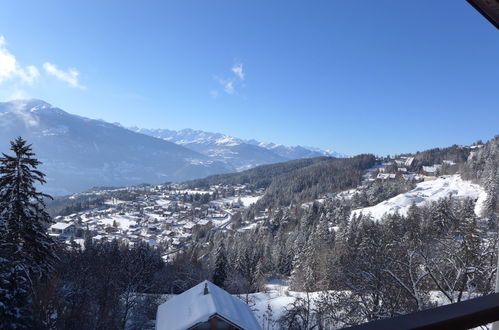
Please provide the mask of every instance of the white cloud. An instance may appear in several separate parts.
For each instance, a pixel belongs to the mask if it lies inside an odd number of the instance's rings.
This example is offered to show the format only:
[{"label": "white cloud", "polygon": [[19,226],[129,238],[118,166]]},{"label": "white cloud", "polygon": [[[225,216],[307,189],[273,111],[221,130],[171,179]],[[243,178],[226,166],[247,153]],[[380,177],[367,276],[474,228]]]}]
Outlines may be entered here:
[{"label": "white cloud", "polygon": [[[234,94],[236,90],[235,87],[235,83],[234,79],[230,78],[231,79],[226,79],[215,76],[215,78],[222,87],[223,91],[224,92],[228,94]],[[213,96],[214,92],[213,94],[214,91],[211,92],[212,96]],[[216,96],[218,96],[218,90]]]},{"label": "white cloud", "polygon": [[43,63],[43,68],[45,69],[46,73],[55,77],[62,81],[68,83],[70,87],[76,88],[85,89],[85,87],[81,85],[78,80],[79,73],[75,68],[70,68],[66,71],[60,69],[54,64],[47,62]]},{"label": "white cloud", "polygon": [[5,37],[0,35],[0,83],[5,81],[14,79],[18,79],[22,82],[28,84],[33,84],[36,79],[39,75],[39,71],[35,66],[31,65],[23,67],[19,64],[16,58],[6,47],[6,42]]},{"label": "white cloud", "polygon": [[224,90],[227,94],[234,94],[235,90],[234,81],[230,80],[223,82]]},{"label": "white cloud", "polygon": [[[236,94],[238,89],[244,87],[245,74],[242,63],[238,63],[232,66],[231,71],[236,77],[232,76],[229,78],[221,78],[215,75],[214,77],[222,87],[223,91],[227,94],[231,95]],[[214,98],[218,97],[219,93],[218,91],[211,91],[210,93]]]},{"label": "white cloud", "polygon": [[234,65],[231,70],[240,80],[244,80],[245,78],[245,74],[243,68],[243,64],[241,63]]}]

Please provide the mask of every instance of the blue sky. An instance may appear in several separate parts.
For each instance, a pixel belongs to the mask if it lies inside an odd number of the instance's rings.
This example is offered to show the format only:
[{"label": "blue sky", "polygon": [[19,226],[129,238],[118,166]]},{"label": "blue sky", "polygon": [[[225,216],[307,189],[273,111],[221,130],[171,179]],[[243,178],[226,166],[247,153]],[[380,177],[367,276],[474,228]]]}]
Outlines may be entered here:
[{"label": "blue sky", "polygon": [[176,129],[189,128],[220,132],[240,137],[293,145],[309,145],[354,154],[364,152],[391,154],[472,142],[499,134],[499,32],[463,0],[382,1],[241,1],[237,0],[223,1],[34,1],[5,1],[0,15],[0,100],[24,97],[40,98],[75,114],[139,127]]}]

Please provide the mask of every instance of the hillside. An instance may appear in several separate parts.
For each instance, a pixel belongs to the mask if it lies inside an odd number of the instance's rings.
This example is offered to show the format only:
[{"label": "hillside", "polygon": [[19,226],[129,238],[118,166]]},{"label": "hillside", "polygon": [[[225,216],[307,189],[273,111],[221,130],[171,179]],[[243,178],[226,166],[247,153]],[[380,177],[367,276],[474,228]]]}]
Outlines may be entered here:
[{"label": "hillside", "polygon": [[[498,235],[495,220],[497,216],[499,137],[484,144],[452,147],[376,159],[372,154],[342,159],[323,157],[260,166],[243,172],[212,176],[180,184],[146,185],[116,189],[98,189],[61,198],[49,203],[48,209],[57,221],[50,229],[53,236],[70,245],[85,245],[82,254],[70,254],[74,260],[88,260],[89,264],[111,264],[116,268],[94,266],[92,272],[106,278],[121,267],[149,269],[138,260],[127,260],[128,249],[120,252],[115,242],[131,246],[130,251],[150,246],[156,258],[164,260],[163,269],[149,268],[152,275],[143,282],[159,300],[139,302],[154,308],[172,294],[178,294],[205,279],[214,279],[219,272],[225,277],[218,285],[252,305],[261,323],[269,329],[290,328],[327,318],[328,326],[340,327],[391,316],[382,311],[401,314],[488,294],[493,288],[490,275],[495,271]],[[67,280],[85,284],[82,290],[92,292],[101,282],[92,278],[92,286],[74,275]],[[69,261],[59,273],[76,268],[75,274],[86,271],[87,265]],[[59,232],[60,228],[74,228],[77,233]],[[425,162],[414,165],[415,155],[419,155]],[[373,303],[380,296],[383,310],[378,312],[378,303]],[[95,259],[95,249],[103,256]],[[355,309],[359,302],[363,301],[363,308]],[[412,282],[411,276],[418,276],[418,282]],[[460,158],[450,158],[457,153]]]},{"label": "hillside", "polygon": [[440,177],[433,180],[422,182],[417,184],[416,188],[404,193],[398,195],[382,202],[374,206],[358,209],[352,211],[352,216],[361,214],[370,215],[375,219],[380,219],[386,214],[393,214],[397,212],[402,215],[406,215],[412,205],[421,206],[432,202],[436,202],[443,198],[464,199],[469,198],[476,201],[475,212],[479,217],[482,214],[483,204],[487,197],[487,195],[482,187],[469,181],[463,180],[460,175],[449,175]]},{"label": "hillside", "polygon": [[217,173],[225,173],[234,170],[223,163],[217,162],[204,155],[173,143],[130,131],[121,127],[103,121],[90,119],[70,114],[45,102],[38,100],[20,100],[0,104],[0,151],[9,153],[9,141],[18,136],[22,136],[33,145],[34,151],[43,163],[40,169],[48,175],[48,182],[44,189],[48,193],[60,195],[84,190],[96,186],[121,186],[145,183],[158,183],[170,181],[179,181],[201,177]]},{"label": "hillside", "polygon": [[249,140],[245,140],[219,133],[215,133],[198,130],[189,129],[177,130],[179,131],[164,129],[147,129],[135,127],[131,127],[130,130],[176,143],[212,158],[215,160],[225,162],[239,171],[245,170],[260,165],[282,162],[289,160],[308,158],[312,158],[324,156],[341,158],[347,156],[330,150],[322,150],[317,148],[298,146],[288,146],[267,142],[261,142],[253,139]]},{"label": "hillside", "polygon": [[217,175],[210,176],[202,179],[198,179],[186,182],[184,184],[189,187],[207,187],[211,185],[218,184],[224,185],[225,184],[247,184],[257,188],[267,188],[275,177],[302,168],[318,163],[329,161],[333,158],[323,157],[318,158],[302,159],[268,165],[263,165],[247,170],[241,172]]}]

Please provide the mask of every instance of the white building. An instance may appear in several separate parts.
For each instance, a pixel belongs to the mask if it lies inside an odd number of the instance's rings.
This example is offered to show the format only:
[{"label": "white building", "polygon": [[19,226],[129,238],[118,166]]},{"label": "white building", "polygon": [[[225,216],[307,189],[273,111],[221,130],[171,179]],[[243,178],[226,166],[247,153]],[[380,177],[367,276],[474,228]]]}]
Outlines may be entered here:
[{"label": "white building", "polygon": [[62,222],[58,222],[50,226],[49,231],[52,236],[72,237],[75,236],[76,230],[76,228],[74,224]]},{"label": "white building", "polygon": [[257,330],[261,329],[260,325],[248,305],[238,298],[233,296],[209,281],[204,281],[179,295],[172,298],[159,306],[157,311],[156,324],[156,330],[199,330],[203,329],[218,330],[222,329],[233,330]]}]

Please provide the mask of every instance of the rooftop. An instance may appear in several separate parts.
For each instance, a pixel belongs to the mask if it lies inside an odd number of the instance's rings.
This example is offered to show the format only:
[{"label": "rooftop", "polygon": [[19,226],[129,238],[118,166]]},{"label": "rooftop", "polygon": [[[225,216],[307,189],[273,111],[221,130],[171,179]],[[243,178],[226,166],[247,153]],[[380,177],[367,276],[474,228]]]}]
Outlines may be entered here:
[{"label": "rooftop", "polygon": [[[159,306],[157,311],[156,330],[184,330],[189,329],[198,324],[208,321],[213,315],[217,315],[243,329],[257,330],[261,328],[249,306],[239,299],[230,294],[209,281],[204,281],[179,295],[172,298]],[[208,291],[205,295],[205,285]]]}]

